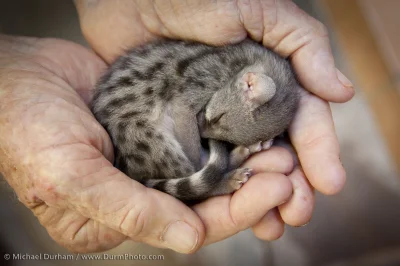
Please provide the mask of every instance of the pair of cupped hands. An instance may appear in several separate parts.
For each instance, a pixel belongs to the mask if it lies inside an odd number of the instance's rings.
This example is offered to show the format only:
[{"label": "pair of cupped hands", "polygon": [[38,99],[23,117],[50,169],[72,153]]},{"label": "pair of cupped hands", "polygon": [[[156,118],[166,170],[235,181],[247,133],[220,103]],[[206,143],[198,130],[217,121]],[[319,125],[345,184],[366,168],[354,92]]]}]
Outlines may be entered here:
[{"label": "pair of cupped hands", "polygon": [[[259,239],[272,240],[279,238],[284,233],[284,224],[299,226],[306,224],[311,218],[314,205],[314,189],[328,195],[338,193],[345,184],[345,173],[339,158],[339,147],[328,102],[345,102],[351,99],[354,93],[353,85],[335,67],[331,52],[326,28],[289,1],[260,0],[256,1],[227,1],[193,0],[189,1],[77,0],[76,4],[79,14],[83,33],[96,54],[81,46],[64,40],[0,36],[0,170],[23,204],[30,208],[54,240],[74,252],[96,252],[110,249],[129,239],[162,248],[169,248],[182,253],[191,253],[203,246],[219,241],[250,227]],[[295,165],[292,153],[281,147],[275,147],[252,156],[245,164],[257,173],[235,194],[212,198],[190,208],[168,195],[145,187],[113,167],[113,148],[109,136],[96,120],[88,108],[94,85],[107,65],[127,48],[143,44],[161,37],[193,40],[215,45],[239,42],[248,36],[290,60],[304,89],[298,113],[289,130],[290,139],[297,153],[301,166]]]}]

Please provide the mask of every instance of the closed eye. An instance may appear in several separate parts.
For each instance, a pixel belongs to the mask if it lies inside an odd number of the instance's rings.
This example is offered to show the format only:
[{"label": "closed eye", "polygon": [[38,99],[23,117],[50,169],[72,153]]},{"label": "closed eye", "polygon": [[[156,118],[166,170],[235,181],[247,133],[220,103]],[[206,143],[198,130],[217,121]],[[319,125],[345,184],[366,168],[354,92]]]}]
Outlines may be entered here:
[{"label": "closed eye", "polygon": [[211,119],[210,119],[209,123],[211,124],[215,124],[219,122],[221,118],[226,114],[224,113],[222,113],[217,116]]}]

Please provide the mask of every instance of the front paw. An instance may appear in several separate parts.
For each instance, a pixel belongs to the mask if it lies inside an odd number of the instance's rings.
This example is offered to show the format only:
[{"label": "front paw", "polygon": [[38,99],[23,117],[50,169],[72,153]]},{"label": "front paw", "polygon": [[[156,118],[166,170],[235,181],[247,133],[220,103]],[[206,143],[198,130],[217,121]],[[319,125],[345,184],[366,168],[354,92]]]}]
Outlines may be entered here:
[{"label": "front paw", "polygon": [[241,168],[233,170],[225,175],[223,180],[213,189],[209,195],[210,196],[216,196],[230,194],[240,189],[243,185],[245,183],[248,181],[252,174],[252,170],[248,168]]},{"label": "front paw", "polygon": [[231,174],[228,183],[229,187],[232,192],[236,191],[242,187],[244,183],[246,183],[251,176],[252,174],[252,170],[248,168],[241,168],[234,170]]},{"label": "front paw", "polygon": [[273,143],[273,139],[269,139],[271,140],[264,141],[260,141],[256,143],[249,146],[248,147],[250,154],[254,154],[264,150],[268,150],[272,145]]},{"label": "front paw", "polygon": [[232,170],[237,168],[247,159],[248,159],[251,154],[249,149],[247,147],[243,146],[238,146],[232,150],[230,154],[229,169]]},{"label": "front paw", "polygon": [[267,150],[271,148],[274,142],[274,139],[272,139],[262,142],[262,150]]}]

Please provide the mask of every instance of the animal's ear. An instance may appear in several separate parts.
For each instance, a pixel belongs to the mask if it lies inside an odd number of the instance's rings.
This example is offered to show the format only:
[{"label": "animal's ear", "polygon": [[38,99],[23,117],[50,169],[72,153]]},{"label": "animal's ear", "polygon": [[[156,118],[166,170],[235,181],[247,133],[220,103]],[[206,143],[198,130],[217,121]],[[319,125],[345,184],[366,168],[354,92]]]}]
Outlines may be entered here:
[{"label": "animal's ear", "polygon": [[258,72],[247,72],[242,76],[239,84],[244,94],[244,98],[255,108],[269,101],[275,95],[276,91],[276,86],[273,80],[268,76],[262,73]]}]

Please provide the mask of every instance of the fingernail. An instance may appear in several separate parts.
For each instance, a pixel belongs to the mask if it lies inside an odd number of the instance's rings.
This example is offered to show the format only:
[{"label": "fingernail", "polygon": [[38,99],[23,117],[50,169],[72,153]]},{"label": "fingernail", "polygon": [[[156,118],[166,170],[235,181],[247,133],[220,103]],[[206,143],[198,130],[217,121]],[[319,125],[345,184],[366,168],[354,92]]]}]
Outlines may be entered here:
[{"label": "fingernail", "polygon": [[198,240],[198,232],[194,228],[190,226],[186,223],[181,221],[177,221],[168,225],[163,235],[162,234],[162,239],[165,243],[166,247],[174,250],[181,253],[187,253],[191,251],[196,247]]},{"label": "fingernail", "polygon": [[304,227],[308,225],[309,223],[310,225],[311,220],[306,223],[302,225],[296,226],[292,226],[295,227]]},{"label": "fingernail", "polygon": [[306,223],[300,226],[300,227],[304,227],[308,225],[310,222],[310,221]]},{"label": "fingernail", "polygon": [[353,84],[352,83],[341,71],[337,69],[337,76],[339,80],[342,84],[344,86],[349,88],[353,88]]}]

